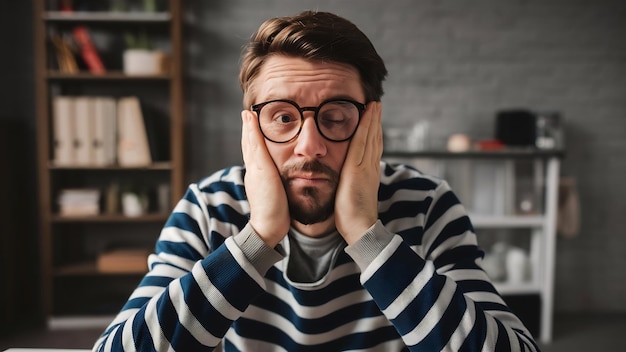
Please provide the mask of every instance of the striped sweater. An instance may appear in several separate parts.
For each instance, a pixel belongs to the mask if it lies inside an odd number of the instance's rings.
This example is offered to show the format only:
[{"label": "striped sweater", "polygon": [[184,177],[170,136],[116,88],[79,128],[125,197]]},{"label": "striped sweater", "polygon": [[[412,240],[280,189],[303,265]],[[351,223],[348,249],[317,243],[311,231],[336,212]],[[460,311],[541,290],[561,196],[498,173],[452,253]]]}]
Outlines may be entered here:
[{"label": "striped sweater", "polygon": [[[539,349],[525,327],[506,305],[480,266],[483,254],[477,246],[474,231],[464,208],[444,181],[424,175],[409,167],[382,162],[379,195],[379,221],[362,240],[337,253],[321,280],[311,283],[295,283],[285,274],[289,261],[289,236],[275,249],[266,247],[248,226],[249,208],[243,182],[244,168],[236,167],[226,169],[190,186],[164,226],[149,262],[150,269],[117,316],[94,345],[94,351],[205,351],[219,346],[225,351],[534,351]],[[378,248],[373,255],[366,248]]]}]

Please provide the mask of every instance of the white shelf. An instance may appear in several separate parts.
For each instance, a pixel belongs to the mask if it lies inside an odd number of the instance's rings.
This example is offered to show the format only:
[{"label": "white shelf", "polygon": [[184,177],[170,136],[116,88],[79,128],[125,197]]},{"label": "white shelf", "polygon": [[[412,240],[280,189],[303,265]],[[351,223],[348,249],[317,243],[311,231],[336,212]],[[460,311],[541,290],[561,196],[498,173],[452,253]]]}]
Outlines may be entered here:
[{"label": "white shelf", "polygon": [[468,214],[475,228],[539,228],[545,225],[545,216],[539,215],[510,215],[496,216],[490,215]]},{"label": "white shelf", "polygon": [[79,329],[87,329],[98,328],[104,330],[112,322],[115,317],[114,315],[87,315],[83,316],[53,316],[48,319],[47,325],[50,330]]},{"label": "white shelf", "polygon": [[[475,151],[464,153],[452,153],[443,151],[407,152],[386,153],[387,161],[411,164],[425,173],[441,177],[447,180],[468,209],[474,208],[475,212],[470,211],[469,217],[475,229],[524,229],[523,233],[528,233],[530,246],[529,254],[531,263],[531,281],[519,283],[495,282],[494,285],[501,295],[513,295],[537,294],[541,297],[539,333],[542,342],[549,343],[552,337],[552,314],[554,302],[554,267],[556,247],[556,222],[557,214],[560,158],[564,155],[562,150],[545,151],[530,149],[511,150],[487,152]],[[524,215],[513,214],[511,201],[519,190],[516,186],[522,185],[520,181],[528,183],[528,189],[537,196],[533,203],[543,211],[539,213]],[[516,163],[534,168],[529,172],[516,175]]]},{"label": "white shelf", "polygon": [[496,282],[495,282],[494,285],[500,294],[504,295],[527,294],[537,294],[541,293],[541,287],[533,282],[521,283]]}]

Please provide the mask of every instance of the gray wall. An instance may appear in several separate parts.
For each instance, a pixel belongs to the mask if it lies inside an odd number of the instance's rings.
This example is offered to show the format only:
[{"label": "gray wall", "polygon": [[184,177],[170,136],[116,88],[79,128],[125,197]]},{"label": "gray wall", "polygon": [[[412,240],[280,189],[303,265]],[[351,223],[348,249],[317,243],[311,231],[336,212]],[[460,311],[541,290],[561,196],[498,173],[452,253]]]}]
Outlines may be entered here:
[{"label": "gray wall", "polygon": [[[387,63],[390,72],[383,101],[385,123],[401,124],[423,119],[430,120],[432,140],[438,140],[453,132],[469,133],[477,137],[491,137],[494,110],[512,106],[560,110],[566,119],[567,155],[563,163],[562,174],[574,176],[578,183],[583,212],[581,233],[574,239],[558,239],[555,306],[558,311],[626,312],[626,232],[624,228],[626,209],[626,187],[621,180],[626,172],[626,30],[626,3],[622,0],[436,0],[394,1],[354,0],[330,1],[248,0],[214,1],[186,0],[185,56],[188,142],[188,180],[192,181],[228,165],[242,162],[239,150],[241,95],[237,82],[238,58],[242,45],[264,19],[278,15],[289,15],[305,9],[330,10],[351,19],[370,37]],[[31,135],[25,155],[34,169],[34,122],[32,62],[31,1],[0,1],[0,31],[3,41],[0,71],[0,118],[21,119]],[[26,182],[33,190],[36,186],[34,170]],[[35,205],[33,192],[20,200]],[[35,209],[29,215],[35,223]]]},{"label": "gray wall", "polygon": [[559,238],[556,268],[556,309],[560,311],[626,311],[626,232],[624,228],[626,188],[621,181],[626,169],[623,155],[626,151],[626,3],[622,0],[575,0],[373,1],[298,1],[280,0],[268,1],[187,1],[186,55],[189,150],[189,181],[228,165],[242,162],[239,150],[241,95],[237,81],[239,53],[246,40],[264,19],[275,16],[290,15],[305,9],[329,10],[349,18],[370,37],[389,69],[383,100],[385,125],[410,124],[423,118],[430,122],[431,141],[439,143],[450,133],[463,132],[480,139],[493,136],[494,112],[501,108],[514,107],[560,111],[565,119],[567,154],[562,166],[562,174],[576,177],[583,213],[581,233],[574,239]]}]

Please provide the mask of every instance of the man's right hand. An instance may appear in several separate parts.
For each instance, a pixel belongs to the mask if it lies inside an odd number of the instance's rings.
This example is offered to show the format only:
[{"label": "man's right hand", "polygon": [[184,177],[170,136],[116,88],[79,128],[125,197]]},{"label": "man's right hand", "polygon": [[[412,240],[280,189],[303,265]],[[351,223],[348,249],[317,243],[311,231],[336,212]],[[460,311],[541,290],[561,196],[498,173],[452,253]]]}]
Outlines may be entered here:
[{"label": "man's right hand", "polygon": [[244,184],[250,206],[250,224],[254,230],[272,249],[287,235],[290,225],[290,216],[286,192],[278,171],[266,147],[265,140],[260,130],[254,112],[244,109],[241,114],[242,120],[242,138],[241,142],[243,158],[246,169]]}]

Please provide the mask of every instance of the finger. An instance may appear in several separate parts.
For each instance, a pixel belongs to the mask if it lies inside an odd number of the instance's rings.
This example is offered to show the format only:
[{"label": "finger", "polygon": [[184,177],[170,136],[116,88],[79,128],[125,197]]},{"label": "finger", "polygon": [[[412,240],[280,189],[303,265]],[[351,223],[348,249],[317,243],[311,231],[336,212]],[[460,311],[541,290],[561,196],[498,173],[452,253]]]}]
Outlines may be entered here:
[{"label": "finger", "polygon": [[372,120],[370,128],[370,132],[368,142],[369,148],[371,152],[369,156],[370,158],[369,160],[374,164],[378,164],[382,158],[383,146],[382,119],[382,102],[376,102]]},{"label": "finger", "polygon": [[247,114],[247,110],[243,110],[242,112],[241,110],[242,128],[241,143],[242,153],[245,160],[245,157],[247,149],[248,142],[247,140],[248,136],[247,135],[248,131],[247,122],[248,117]]},{"label": "finger", "polygon": [[361,165],[363,161],[364,155],[366,148],[368,137],[370,127],[372,118],[372,113],[373,103],[368,104],[364,113],[363,114],[356,132],[351,141],[350,144],[349,150],[347,155],[347,159],[356,165]]},{"label": "finger", "polygon": [[368,163],[368,165],[377,164],[379,163],[381,157],[382,147],[381,148],[382,140],[381,109],[381,102],[371,102],[368,108],[368,126],[366,139],[364,146],[362,161]]},{"label": "finger", "polygon": [[242,126],[242,151],[244,154],[244,162],[259,165],[259,166],[266,162],[271,162],[265,144],[264,139],[257,123],[254,115],[251,111],[243,110],[241,114],[243,123]]},{"label": "finger", "polygon": [[252,119],[251,112],[246,110],[241,111],[242,125],[242,137],[241,142],[242,152],[245,164],[250,160],[251,147],[255,143],[250,139],[254,139],[251,130],[253,128],[252,123]]}]

